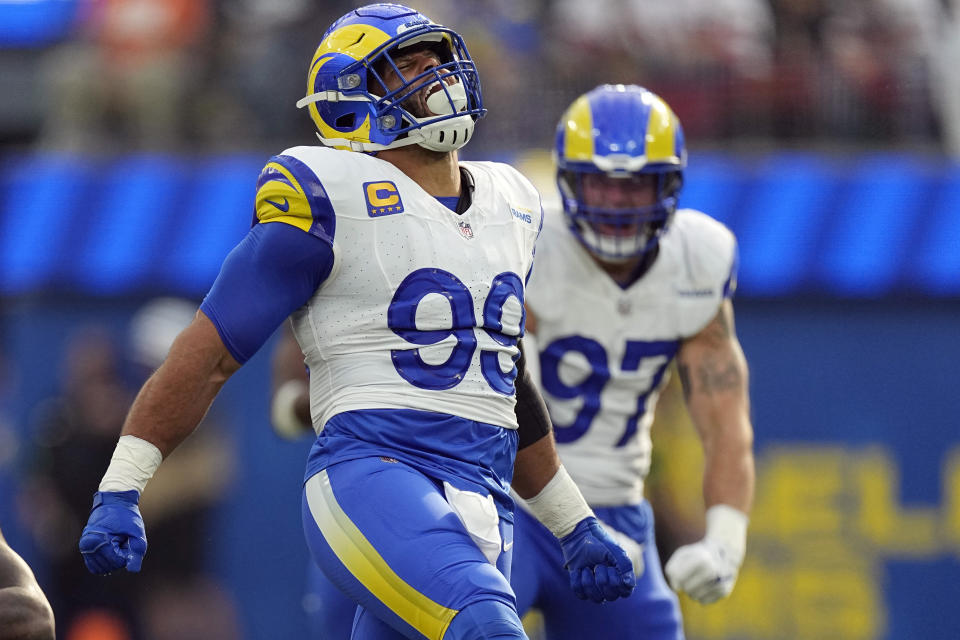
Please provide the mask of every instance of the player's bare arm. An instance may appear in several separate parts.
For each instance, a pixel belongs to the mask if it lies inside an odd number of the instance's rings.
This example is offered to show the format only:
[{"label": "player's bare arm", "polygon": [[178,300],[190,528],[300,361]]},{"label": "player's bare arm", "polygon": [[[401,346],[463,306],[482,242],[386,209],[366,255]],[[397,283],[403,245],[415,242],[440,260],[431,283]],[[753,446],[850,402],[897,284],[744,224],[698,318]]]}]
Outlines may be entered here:
[{"label": "player's bare arm", "polygon": [[666,564],[665,572],[672,587],[705,605],[731,594],[746,550],[746,533],[754,486],[754,465],[752,449],[752,430],[749,415],[747,363],[735,333],[732,303],[727,298],[715,318],[701,331],[682,345],[676,358],[689,412],[703,444],[705,460],[703,488],[706,510],[706,531],[702,540],[679,548]]},{"label": "player's bare arm", "polygon": [[556,473],[561,465],[556,450],[553,436],[548,434],[533,444],[518,451],[516,461],[512,488],[523,498],[530,498],[538,494]]},{"label": "player's bare arm", "polygon": [[51,640],[55,637],[53,612],[28,565],[8,546],[0,532],[0,640]]},{"label": "player's bare arm", "polygon": [[242,366],[233,357],[223,343],[214,325],[201,310],[189,326],[174,341],[167,359],[145,384],[137,396],[124,424],[122,435],[132,435],[154,444],[165,457],[197,427],[224,383]]},{"label": "player's bare arm", "polygon": [[[521,498],[528,499],[540,493],[560,469],[560,460],[557,453],[548,411],[545,404],[530,375],[524,339],[520,343],[522,354],[518,362],[518,375],[515,383],[517,396],[517,412],[520,439],[514,469],[512,487]],[[527,315],[527,327],[531,317]]]},{"label": "player's bare arm", "polygon": [[87,568],[94,574],[107,574],[122,568],[138,573],[148,547],[143,521],[138,508],[139,497],[165,456],[174,450],[197,427],[224,383],[241,366],[225,345],[216,327],[204,311],[198,311],[193,321],[175,340],[165,361],[140,390],[129,412],[109,466],[95,494],[90,516],[81,536],[79,546]]},{"label": "player's bare arm", "polygon": [[697,335],[683,343],[677,357],[678,370],[690,416],[699,434],[705,453],[704,498],[707,507],[717,504],[727,504],[749,514],[753,499],[754,469],[752,449],[753,435],[749,414],[748,373],[747,363],[735,332],[732,302],[725,299],[715,318]]},{"label": "player's bare arm", "polygon": [[138,572],[147,549],[146,529],[138,507],[140,495],[165,457],[196,428],[224,383],[263,344],[286,317],[305,302],[327,274],[332,260],[329,242],[319,236],[307,234],[291,224],[257,223],[226,259],[220,273],[191,324],[176,338],[164,363],[144,385],[129,412],[110,463],[94,496],[91,512],[78,544],[88,570],[98,575],[123,569]]}]

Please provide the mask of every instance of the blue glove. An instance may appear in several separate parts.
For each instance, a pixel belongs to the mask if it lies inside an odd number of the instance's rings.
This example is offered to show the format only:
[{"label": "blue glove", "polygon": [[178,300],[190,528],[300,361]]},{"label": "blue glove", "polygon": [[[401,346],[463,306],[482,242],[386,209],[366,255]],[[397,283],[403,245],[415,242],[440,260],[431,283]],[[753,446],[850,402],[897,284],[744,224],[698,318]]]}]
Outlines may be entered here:
[{"label": "blue glove", "polygon": [[596,518],[591,516],[583,519],[576,526],[574,531],[560,539],[565,565],[569,573],[571,586],[578,598],[599,603],[629,596],[632,592],[636,584],[633,565],[627,555],[604,530]]},{"label": "blue glove", "polygon": [[138,506],[139,492],[135,490],[118,492],[96,492],[87,524],[82,533],[79,543],[79,548],[86,566],[92,574],[105,575],[125,567],[128,571],[139,572],[147,547],[144,525]]}]

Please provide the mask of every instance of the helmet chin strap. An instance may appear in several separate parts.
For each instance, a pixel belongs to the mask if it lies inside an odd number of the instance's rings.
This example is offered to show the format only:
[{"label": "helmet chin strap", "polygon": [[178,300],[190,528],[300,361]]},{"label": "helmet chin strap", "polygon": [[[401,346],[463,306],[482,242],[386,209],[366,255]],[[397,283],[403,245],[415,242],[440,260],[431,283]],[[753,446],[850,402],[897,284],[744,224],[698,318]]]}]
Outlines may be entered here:
[{"label": "helmet chin strap", "polygon": [[[412,137],[419,137],[416,144],[429,150],[440,152],[447,152],[455,150],[465,145],[474,130],[475,120],[470,115],[464,115],[425,125],[408,134]],[[467,95],[462,83],[458,82],[435,91],[426,99],[426,106],[434,114],[438,116],[449,115],[463,110],[467,105]]]},{"label": "helmet chin strap", "polygon": [[464,115],[430,124],[425,125],[407,134],[416,139],[416,144],[430,150],[440,152],[447,152],[455,150],[465,145],[469,139],[473,131],[475,123],[472,117],[468,115]]}]

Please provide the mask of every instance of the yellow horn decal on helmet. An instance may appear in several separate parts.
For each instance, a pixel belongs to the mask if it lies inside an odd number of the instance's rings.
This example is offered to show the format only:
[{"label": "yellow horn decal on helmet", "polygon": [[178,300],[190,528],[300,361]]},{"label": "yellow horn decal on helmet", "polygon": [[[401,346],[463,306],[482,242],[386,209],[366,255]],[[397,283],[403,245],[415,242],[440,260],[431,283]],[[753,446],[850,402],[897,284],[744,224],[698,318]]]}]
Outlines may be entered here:
[{"label": "yellow horn decal on helmet", "polygon": [[361,24],[350,24],[336,30],[327,36],[320,44],[315,54],[314,59],[325,53],[341,53],[349,56],[356,60],[361,59],[372,52],[391,39],[389,34],[373,26]]},{"label": "yellow horn decal on helmet", "polygon": [[581,162],[591,162],[594,154],[594,147],[592,115],[587,97],[582,95],[569,108],[565,114],[564,156],[568,161]]},{"label": "yellow horn decal on helmet", "polygon": [[677,154],[676,145],[676,132],[677,118],[667,104],[661,98],[654,98],[651,102],[651,107],[647,125],[645,141],[645,153],[648,163],[679,163],[680,159]]},{"label": "yellow horn decal on helmet", "polygon": [[[392,38],[389,34],[373,26],[361,24],[351,24],[340,28],[328,35],[320,44],[315,52],[308,74],[307,92],[308,96],[315,91],[316,79],[321,67],[338,54],[343,54],[358,61],[376,50]],[[369,115],[351,132],[338,131],[325,122],[319,113],[316,102],[308,105],[308,111],[323,138],[345,138],[361,142],[369,142],[371,124]],[[343,150],[348,147],[337,146]]]},{"label": "yellow horn decal on helmet", "polygon": [[[307,96],[313,93],[317,75],[321,67],[334,56],[327,53],[321,53],[319,47],[313,59],[308,75]],[[308,111],[312,119],[319,124],[320,118],[317,109],[316,103],[312,103],[308,105]]]},{"label": "yellow horn decal on helmet", "polygon": [[[327,124],[320,115],[316,103],[310,103],[308,107],[308,111],[320,134],[326,138],[348,138],[362,142],[369,142],[370,124],[369,114],[358,127],[351,132],[338,131]],[[319,56],[315,56],[308,78],[308,93],[312,93],[316,76],[322,66],[334,56],[329,53],[320,54],[320,50],[318,49]],[[335,148],[350,150],[344,146],[336,146]]]}]

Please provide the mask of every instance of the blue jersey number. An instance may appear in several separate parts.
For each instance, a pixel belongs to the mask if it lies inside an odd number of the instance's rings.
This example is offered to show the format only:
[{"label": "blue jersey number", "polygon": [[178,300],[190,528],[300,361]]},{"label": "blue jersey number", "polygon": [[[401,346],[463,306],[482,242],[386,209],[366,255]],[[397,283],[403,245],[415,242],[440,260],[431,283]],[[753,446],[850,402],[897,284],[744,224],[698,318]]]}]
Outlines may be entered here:
[{"label": "blue jersey number", "polygon": [[[396,290],[388,310],[388,326],[399,336],[410,343],[420,346],[434,345],[454,336],[455,342],[447,361],[434,365],[423,362],[418,349],[392,349],[391,355],[395,368],[404,379],[420,388],[435,390],[449,389],[460,383],[469,368],[478,343],[475,331],[477,327],[473,298],[467,286],[454,275],[441,269],[420,269],[407,276]],[[502,321],[504,304],[511,297],[515,298],[523,308],[523,285],[520,277],[510,271],[495,276],[483,307],[483,324],[479,326],[496,342],[505,346],[515,346],[522,334],[526,313],[522,315],[518,333],[514,335],[506,334]],[[453,320],[451,329],[435,330],[421,330],[416,327],[416,315],[419,304],[428,293],[442,295],[449,303]],[[505,395],[514,393],[514,381],[517,374],[515,366],[504,374],[499,363],[499,352],[494,350],[481,350],[480,359],[482,375],[494,390]]]},{"label": "blue jersey number", "polygon": [[[582,437],[588,430],[601,408],[601,393],[611,377],[608,355],[602,344],[592,339],[581,336],[569,336],[552,341],[540,355],[542,384],[545,391],[558,399],[567,400],[582,398],[581,408],[572,423],[564,425],[555,422],[555,439],[561,443],[572,442]],[[617,448],[623,446],[636,434],[638,422],[643,413],[649,393],[658,387],[669,363],[675,355],[679,345],[679,341],[627,341],[624,356],[620,365],[620,371],[638,371],[643,362],[654,359],[663,359],[655,370],[648,388],[636,398],[637,411],[627,419],[623,434],[616,443]],[[581,354],[589,364],[592,372],[577,384],[568,384],[561,380],[559,372],[561,360],[570,352]]]}]

